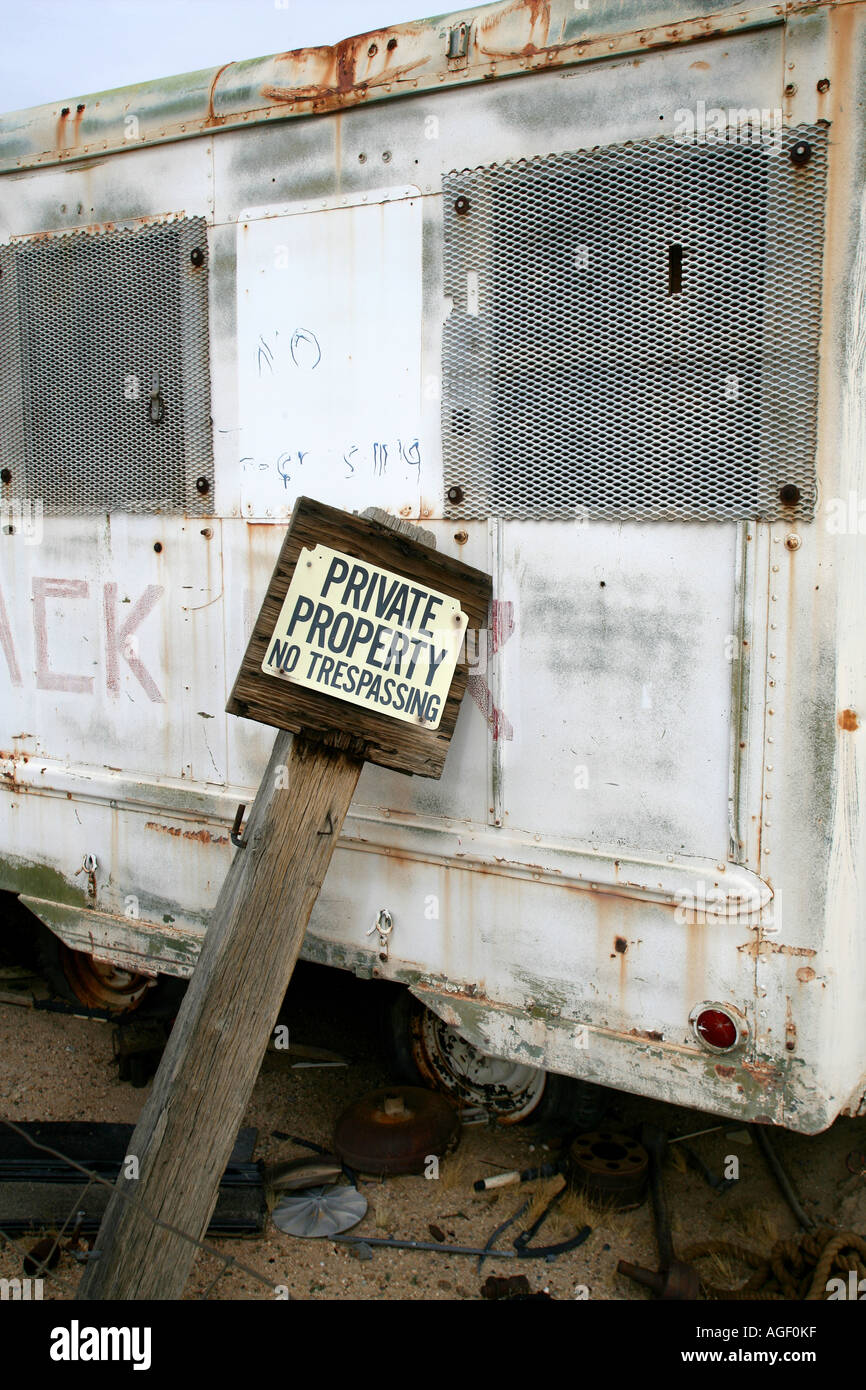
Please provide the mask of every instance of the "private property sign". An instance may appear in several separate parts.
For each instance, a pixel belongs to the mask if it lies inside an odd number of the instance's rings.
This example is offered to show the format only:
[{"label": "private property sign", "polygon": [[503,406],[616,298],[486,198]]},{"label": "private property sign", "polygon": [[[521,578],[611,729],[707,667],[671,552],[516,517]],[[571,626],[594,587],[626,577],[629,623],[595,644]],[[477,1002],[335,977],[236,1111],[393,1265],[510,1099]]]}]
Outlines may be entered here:
[{"label": "private property sign", "polygon": [[461,655],[467,628],[486,629],[492,584],[489,575],[437,551],[432,537],[407,523],[348,513],[302,496],[297,502],[227,706],[228,712],[304,735],[305,739],[344,749],[362,759],[411,774],[440,777],[469,672]]},{"label": "private property sign", "polygon": [[397,719],[438,728],[468,621],[457,600],[378,565],[365,563],[322,544],[302,550],[262,665],[262,671]]}]

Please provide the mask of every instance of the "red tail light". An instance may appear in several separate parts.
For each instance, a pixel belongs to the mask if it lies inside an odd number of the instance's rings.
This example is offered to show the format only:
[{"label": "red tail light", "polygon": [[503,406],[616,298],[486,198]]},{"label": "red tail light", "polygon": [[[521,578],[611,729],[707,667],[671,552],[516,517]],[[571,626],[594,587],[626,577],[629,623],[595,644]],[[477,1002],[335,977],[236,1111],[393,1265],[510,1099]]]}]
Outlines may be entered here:
[{"label": "red tail light", "polygon": [[717,1052],[728,1052],[745,1039],[748,1031],[745,1020],[741,1014],[730,1006],[712,1002],[705,1002],[695,1006],[690,1015],[690,1021],[697,1040],[709,1050]]}]

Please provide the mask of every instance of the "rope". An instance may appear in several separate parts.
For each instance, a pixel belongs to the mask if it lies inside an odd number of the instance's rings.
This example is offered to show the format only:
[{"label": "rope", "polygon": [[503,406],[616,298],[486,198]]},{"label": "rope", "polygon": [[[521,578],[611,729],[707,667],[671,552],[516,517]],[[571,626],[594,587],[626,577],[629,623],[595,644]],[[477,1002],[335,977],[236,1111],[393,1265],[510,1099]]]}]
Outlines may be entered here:
[{"label": "rope", "polygon": [[701,1281],[707,1299],[796,1301],[823,1300],[827,1297],[827,1284],[834,1271],[843,1276],[853,1272],[860,1278],[866,1279],[866,1239],[853,1232],[824,1228],[777,1242],[768,1255],[761,1255],[744,1247],[723,1241],[711,1241],[695,1244],[682,1252],[680,1258],[687,1262],[713,1255],[724,1256],[751,1267],[752,1273],[744,1284],[734,1290]]}]

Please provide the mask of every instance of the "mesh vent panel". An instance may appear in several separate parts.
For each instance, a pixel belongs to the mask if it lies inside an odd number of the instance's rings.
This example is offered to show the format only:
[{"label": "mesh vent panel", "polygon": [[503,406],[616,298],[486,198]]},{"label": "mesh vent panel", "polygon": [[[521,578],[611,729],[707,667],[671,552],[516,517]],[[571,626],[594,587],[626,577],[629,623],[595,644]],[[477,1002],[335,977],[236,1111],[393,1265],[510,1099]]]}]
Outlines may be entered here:
[{"label": "mesh vent panel", "polygon": [[207,318],[207,240],[205,219],[195,218],[118,231],[47,236],[0,246],[0,456],[8,480],[3,487],[3,499],[41,499],[46,514],[81,514],[108,512],[208,512],[213,506],[213,479]]},{"label": "mesh vent panel", "polygon": [[457,172],[444,177],[445,291],[454,304],[443,334],[443,447],[448,516],[565,517],[583,513],[602,518],[662,519],[809,518],[814,515],[818,350],[827,139],[823,126],[785,131],[781,150],[758,144],[679,144],[667,138]]}]

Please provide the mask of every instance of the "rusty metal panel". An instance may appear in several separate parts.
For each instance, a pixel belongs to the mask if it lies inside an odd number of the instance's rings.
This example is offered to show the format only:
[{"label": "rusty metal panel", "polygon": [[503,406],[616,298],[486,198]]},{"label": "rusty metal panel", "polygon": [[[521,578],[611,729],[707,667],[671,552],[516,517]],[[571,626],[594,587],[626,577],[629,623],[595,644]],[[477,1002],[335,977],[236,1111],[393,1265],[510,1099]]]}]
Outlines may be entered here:
[{"label": "rusty metal panel", "polygon": [[27,237],[0,249],[3,289],[0,304],[0,337],[17,369],[5,368],[0,383],[0,427],[4,436],[5,500],[39,499],[45,514],[184,511],[192,514],[211,511],[213,495],[207,305],[207,230],[204,218],[180,218],[103,231]]},{"label": "rusty metal panel", "polygon": [[818,346],[827,147],[826,127],[762,128],[758,108],[725,144],[694,127],[674,136],[450,173],[443,181],[445,291],[454,304],[443,335],[443,447],[449,516],[564,517],[578,515],[632,519],[810,518],[814,513]]},{"label": "rusty metal panel", "polygon": [[[567,0],[501,0],[495,3],[353,36],[336,43],[239,62],[140,85],[14,113],[0,120],[0,172],[92,159],[136,147],[192,139],[201,134],[386,103],[393,98],[486,82],[491,79],[619,58],[700,43],[716,35],[740,34],[782,25],[786,15],[816,8],[812,0],[744,7],[718,0],[644,4],[639,0],[606,0],[585,8]],[[453,33],[463,36],[453,52]]]}]

